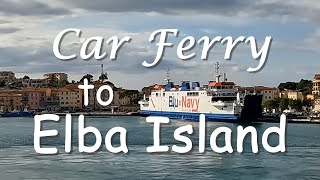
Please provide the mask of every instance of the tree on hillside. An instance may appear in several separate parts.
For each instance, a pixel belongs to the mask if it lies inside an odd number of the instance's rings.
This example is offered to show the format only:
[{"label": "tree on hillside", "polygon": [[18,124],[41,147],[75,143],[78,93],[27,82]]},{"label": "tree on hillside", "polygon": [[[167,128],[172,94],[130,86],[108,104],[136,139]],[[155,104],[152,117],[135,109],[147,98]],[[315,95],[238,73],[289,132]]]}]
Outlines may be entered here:
[{"label": "tree on hillside", "polygon": [[93,80],[93,75],[89,74],[84,75],[81,79],[80,82],[83,82],[85,80],[83,79],[88,79],[89,82],[92,82]]},{"label": "tree on hillside", "polygon": [[0,87],[4,87],[6,83],[5,83],[4,79],[3,81],[0,81]]},{"label": "tree on hillside", "polygon": [[264,102],[263,107],[268,111],[269,111],[273,109],[272,106],[272,100],[268,100]]},{"label": "tree on hillside", "polygon": [[265,108],[269,111],[274,109],[277,110],[279,109],[279,104],[280,100],[278,97],[277,99],[269,100],[265,101],[263,107],[264,105],[264,109]]},{"label": "tree on hillside", "polygon": [[278,87],[281,91],[286,90],[297,90],[301,92],[303,92],[304,95],[309,94],[311,94],[312,90],[312,82],[311,80],[307,80],[301,79],[300,82],[292,82],[280,83]]},{"label": "tree on hillside", "polygon": [[65,86],[69,84],[70,84],[68,80],[63,80],[60,84],[61,87]]},{"label": "tree on hillside", "polygon": [[313,93],[312,92],[312,87],[313,85],[311,80],[307,80],[301,79],[299,83],[297,84],[297,88],[301,93],[302,91],[304,95],[309,94]]},{"label": "tree on hillside", "polygon": [[50,83],[49,81],[48,86],[54,88],[58,87],[58,82],[55,80],[50,80]]},{"label": "tree on hillside", "polygon": [[25,79],[30,79],[30,77],[26,75],[22,78]]},{"label": "tree on hillside", "polygon": [[312,86],[312,81],[311,80],[307,80],[301,79],[299,83],[297,83],[297,87],[298,89],[302,89],[307,86]]},{"label": "tree on hillside", "polygon": [[296,110],[301,111],[303,106],[303,104],[301,100],[297,100],[296,105]]},{"label": "tree on hillside", "polygon": [[289,103],[289,99],[285,98],[282,98],[279,103],[279,107],[281,110],[282,111],[286,110],[287,108],[288,110]]},{"label": "tree on hillside", "polygon": [[277,99],[273,99],[272,102],[272,108],[278,110],[279,108],[280,102],[280,98],[275,98]]},{"label": "tree on hillside", "polygon": [[293,109],[300,111],[302,110],[302,101],[300,100],[296,100],[290,99],[289,102],[289,106]]},{"label": "tree on hillside", "polygon": [[308,99],[306,99],[302,101],[302,105],[306,107],[308,107],[312,106],[312,100]]},{"label": "tree on hillside", "polygon": [[278,87],[281,91],[286,90],[284,89],[292,90],[296,90],[297,88],[297,84],[294,82],[287,82],[285,83],[280,83]]},{"label": "tree on hillside", "polygon": [[108,80],[108,77],[107,73],[104,73],[100,75],[99,78],[100,81],[103,82],[106,80]]}]

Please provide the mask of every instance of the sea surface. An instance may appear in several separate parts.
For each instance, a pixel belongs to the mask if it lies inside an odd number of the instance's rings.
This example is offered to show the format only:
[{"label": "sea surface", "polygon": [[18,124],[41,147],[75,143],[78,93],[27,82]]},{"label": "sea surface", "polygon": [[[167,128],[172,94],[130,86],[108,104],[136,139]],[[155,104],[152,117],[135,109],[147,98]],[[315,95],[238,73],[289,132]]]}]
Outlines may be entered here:
[{"label": "sea surface", "polygon": [[[43,130],[54,129],[59,130],[59,136],[50,138],[42,138],[43,147],[57,147],[60,153],[56,155],[40,155],[35,152],[33,145],[34,118],[0,118],[0,179],[120,179],[320,179],[320,124],[288,124],[286,136],[286,152],[273,154],[266,152],[261,144],[261,137],[266,128],[280,125],[276,123],[256,123],[250,124],[258,130],[259,153],[254,155],[251,151],[250,135],[246,140],[243,153],[237,153],[236,148],[236,132],[238,124],[215,122],[207,122],[207,133],[206,152],[201,155],[198,151],[198,123],[172,119],[170,124],[161,126],[161,144],[166,145],[183,145],[174,139],[173,133],[176,128],[189,124],[193,126],[195,133],[187,136],[192,139],[194,150],[186,154],[179,154],[172,152],[151,154],[146,152],[146,148],[153,144],[153,128],[152,124],[147,123],[145,118],[139,117],[132,117],[86,118],[86,126],[93,126],[100,130],[103,138],[112,127],[120,126],[127,129],[127,142],[129,153],[112,154],[105,148],[104,139],[100,151],[93,154],[83,154],[78,152],[77,123],[77,117],[73,117],[73,150],[71,154],[64,153],[64,140],[65,122],[63,118],[58,122],[47,122],[43,124]],[[234,153],[217,154],[210,147],[209,139],[213,130],[224,125],[232,129],[232,142]],[[91,134],[84,139],[89,146],[96,140]],[[278,135],[273,135],[269,140],[271,144],[276,145],[278,141]],[[219,135],[218,144],[224,145],[224,137]],[[115,137],[113,142],[116,146],[120,138]]]}]

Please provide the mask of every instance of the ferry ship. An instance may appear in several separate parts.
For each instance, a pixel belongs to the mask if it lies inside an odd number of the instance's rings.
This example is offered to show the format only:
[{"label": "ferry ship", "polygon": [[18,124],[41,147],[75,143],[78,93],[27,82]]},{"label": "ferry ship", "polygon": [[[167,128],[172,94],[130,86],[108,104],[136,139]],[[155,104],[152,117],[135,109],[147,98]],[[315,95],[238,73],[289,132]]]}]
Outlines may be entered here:
[{"label": "ferry ship", "polygon": [[148,98],[144,95],[143,100],[139,101],[140,107],[140,114],[144,116],[160,116],[169,117],[170,119],[199,120],[200,114],[204,114],[207,121],[226,121],[237,122],[244,121],[246,122],[254,120],[262,114],[261,102],[263,98],[259,95],[251,94],[252,95],[247,94],[241,95],[236,87],[234,82],[227,81],[225,72],[223,77],[223,81],[220,81],[221,75],[219,71],[220,63],[215,63],[215,81],[210,81],[207,86],[201,87],[199,82],[195,82],[183,81],[181,86],[177,87],[170,80],[170,75],[169,71],[167,72],[166,85],[156,85]]}]

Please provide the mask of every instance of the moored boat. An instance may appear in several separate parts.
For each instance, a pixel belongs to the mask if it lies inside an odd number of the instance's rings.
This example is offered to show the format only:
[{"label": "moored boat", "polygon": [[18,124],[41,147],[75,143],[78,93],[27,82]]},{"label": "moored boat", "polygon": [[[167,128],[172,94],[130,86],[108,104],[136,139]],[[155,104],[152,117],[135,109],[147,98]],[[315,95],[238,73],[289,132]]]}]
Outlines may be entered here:
[{"label": "moored boat", "polygon": [[34,116],[34,112],[32,111],[13,111],[11,112],[6,112],[2,114],[1,113],[1,117],[30,117]]}]

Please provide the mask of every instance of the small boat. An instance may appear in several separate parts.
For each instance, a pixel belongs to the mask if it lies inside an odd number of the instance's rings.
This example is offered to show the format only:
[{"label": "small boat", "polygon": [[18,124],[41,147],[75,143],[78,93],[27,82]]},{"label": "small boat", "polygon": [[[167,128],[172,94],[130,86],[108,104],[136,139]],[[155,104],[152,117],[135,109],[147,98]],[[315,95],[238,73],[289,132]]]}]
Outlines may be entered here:
[{"label": "small boat", "polygon": [[6,112],[2,114],[1,113],[1,117],[30,117],[34,116],[34,111],[14,111],[10,112]]}]

